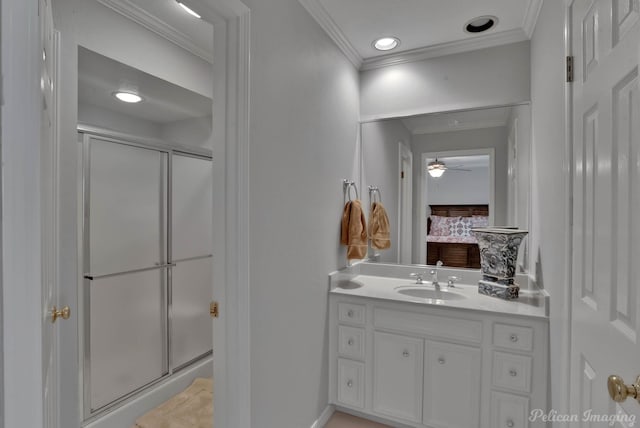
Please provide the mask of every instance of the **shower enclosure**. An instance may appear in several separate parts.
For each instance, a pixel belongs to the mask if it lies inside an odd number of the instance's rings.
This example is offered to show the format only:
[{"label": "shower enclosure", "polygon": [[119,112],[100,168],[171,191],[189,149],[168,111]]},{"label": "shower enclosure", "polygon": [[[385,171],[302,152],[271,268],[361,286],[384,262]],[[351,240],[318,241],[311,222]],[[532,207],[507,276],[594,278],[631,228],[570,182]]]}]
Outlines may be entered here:
[{"label": "shower enclosure", "polygon": [[81,293],[84,417],[89,420],[212,353],[212,327],[207,304],[211,300],[212,268],[211,242],[212,206],[212,163],[210,150],[179,147],[156,141],[128,138],[81,126],[79,135],[82,151],[82,262],[83,269]]}]

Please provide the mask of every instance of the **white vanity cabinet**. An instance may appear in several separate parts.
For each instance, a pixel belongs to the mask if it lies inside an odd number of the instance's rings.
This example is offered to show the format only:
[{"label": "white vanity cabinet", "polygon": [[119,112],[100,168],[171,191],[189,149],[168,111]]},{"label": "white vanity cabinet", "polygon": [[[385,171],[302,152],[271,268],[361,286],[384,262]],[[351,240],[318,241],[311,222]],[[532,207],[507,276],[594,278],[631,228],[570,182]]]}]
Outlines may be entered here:
[{"label": "white vanity cabinet", "polygon": [[529,422],[529,412],[536,408],[547,410],[548,322],[546,318],[473,310],[330,293],[330,344],[329,348],[330,384],[330,402],[340,409],[366,415],[394,426],[426,428],[540,428],[544,425],[539,421]]}]

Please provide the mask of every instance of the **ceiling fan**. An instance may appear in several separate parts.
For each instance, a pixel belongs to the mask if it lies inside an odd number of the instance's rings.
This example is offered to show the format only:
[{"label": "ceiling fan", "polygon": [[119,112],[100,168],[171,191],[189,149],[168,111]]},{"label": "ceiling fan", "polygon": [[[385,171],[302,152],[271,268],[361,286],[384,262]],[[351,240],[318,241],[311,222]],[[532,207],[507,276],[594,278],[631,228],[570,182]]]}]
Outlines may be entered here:
[{"label": "ceiling fan", "polygon": [[427,171],[431,177],[437,178],[442,176],[446,170],[457,171],[470,171],[469,169],[465,169],[457,167],[448,167],[443,161],[439,161],[436,157],[435,161],[429,162],[427,166]]}]

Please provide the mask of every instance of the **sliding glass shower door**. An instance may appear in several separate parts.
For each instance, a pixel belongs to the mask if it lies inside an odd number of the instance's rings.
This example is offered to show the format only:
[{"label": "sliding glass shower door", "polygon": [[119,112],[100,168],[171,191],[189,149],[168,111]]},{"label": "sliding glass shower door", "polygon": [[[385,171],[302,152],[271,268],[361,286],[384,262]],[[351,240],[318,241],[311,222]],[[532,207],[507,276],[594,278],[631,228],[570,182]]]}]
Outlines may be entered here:
[{"label": "sliding glass shower door", "polygon": [[86,244],[84,303],[88,333],[85,343],[85,357],[90,363],[84,378],[90,383],[89,393],[90,410],[94,411],[160,378],[168,372],[167,351],[167,249],[166,236],[167,214],[166,210],[168,153],[86,136],[85,157],[85,239]]},{"label": "sliding glass shower door", "polygon": [[85,420],[117,404],[144,388],[168,376],[212,352],[212,327],[208,312],[208,303],[211,299],[212,267],[212,164],[210,158],[83,133],[83,200],[84,208],[83,246],[84,284],[82,288]]}]

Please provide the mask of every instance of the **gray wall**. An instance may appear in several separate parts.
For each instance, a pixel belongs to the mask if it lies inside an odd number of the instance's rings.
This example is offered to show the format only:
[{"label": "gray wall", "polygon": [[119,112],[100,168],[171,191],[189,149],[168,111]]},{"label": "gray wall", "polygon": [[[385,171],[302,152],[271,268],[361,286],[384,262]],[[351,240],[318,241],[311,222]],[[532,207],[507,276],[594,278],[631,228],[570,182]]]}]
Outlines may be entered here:
[{"label": "gray wall", "polygon": [[[413,135],[412,142],[414,183],[413,190],[413,200],[418,202],[421,176],[421,163],[422,153],[489,148],[495,148],[495,194],[494,224],[501,225],[506,223],[507,204],[507,129],[502,127],[489,128],[428,134]],[[414,203],[413,212],[413,236],[424,236],[424,231],[420,231],[419,210],[418,204]],[[420,245],[424,245],[424,239],[414,240],[413,251],[413,263],[425,263],[416,260],[420,253]]]},{"label": "gray wall", "polygon": [[425,205],[440,205],[463,204],[473,205],[478,204],[488,204],[490,200],[490,172],[488,167],[466,167],[462,166],[466,171],[447,170],[441,177],[435,178],[427,175],[427,187],[426,191],[427,199]]},{"label": "gray wall", "polygon": [[565,280],[571,261],[567,257],[565,237],[568,231],[564,219],[567,214],[566,205],[569,198],[569,176],[566,172],[564,104],[562,98],[565,89],[564,76],[564,19],[565,11],[564,2],[544,1],[531,43],[531,61],[533,65],[531,78],[533,149],[532,230],[536,232],[531,238],[531,249],[535,265],[531,267],[535,272],[538,283],[550,293],[552,301],[550,318],[551,342],[551,380],[551,402],[558,413],[567,413],[566,403],[569,380],[569,355],[570,339],[569,330],[570,286]]},{"label": "gray wall", "polygon": [[297,0],[245,0],[251,9],[252,55],[251,71],[250,222],[250,257],[247,262],[250,276],[251,346],[251,426],[265,428],[293,428],[310,427],[326,407],[328,399],[328,331],[327,320],[328,298],[328,273],[346,264],[346,251],[339,246],[339,227],[342,211],[342,177],[357,180],[359,160],[357,137],[359,115],[357,71]]},{"label": "gray wall", "polygon": [[369,204],[368,189],[369,184],[380,188],[383,204],[388,214],[391,231],[391,248],[384,250],[376,250],[380,255],[379,261],[394,263],[398,262],[399,180],[400,176],[399,165],[399,141],[410,147],[411,141],[411,135],[400,119],[387,120],[363,123],[361,129],[362,135],[363,175],[362,183],[363,191],[362,199],[367,207],[367,213]]},{"label": "gray wall", "polygon": [[501,46],[376,69],[361,72],[361,115],[363,120],[420,114],[426,113],[519,103],[530,100],[530,72],[529,41]]}]

